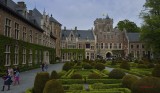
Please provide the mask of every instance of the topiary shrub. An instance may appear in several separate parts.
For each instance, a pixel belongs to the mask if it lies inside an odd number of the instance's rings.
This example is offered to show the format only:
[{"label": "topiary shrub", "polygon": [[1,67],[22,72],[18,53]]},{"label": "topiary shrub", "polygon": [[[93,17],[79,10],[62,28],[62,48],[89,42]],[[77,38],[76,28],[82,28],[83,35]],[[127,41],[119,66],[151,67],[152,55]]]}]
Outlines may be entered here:
[{"label": "topiary shrub", "polygon": [[92,69],[93,67],[88,63],[84,63],[83,66],[84,69]]},{"label": "topiary shrub", "polygon": [[99,74],[93,73],[88,75],[88,79],[100,79],[101,77]]},{"label": "topiary shrub", "polygon": [[122,85],[127,88],[131,89],[132,84],[138,80],[138,78],[136,76],[132,75],[125,75],[122,80]]},{"label": "topiary shrub", "polygon": [[132,92],[133,93],[160,93],[160,79],[155,77],[145,77],[141,79],[136,81],[136,82],[133,83],[131,88]]},{"label": "topiary shrub", "polygon": [[43,90],[47,81],[49,80],[49,73],[45,72],[41,73],[37,73],[36,77],[35,78],[33,92],[36,93],[43,93]]},{"label": "topiary shrub", "polygon": [[96,69],[101,71],[105,69],[105,65],[101,63],[97,63],[95,66],[95,70]]},{"label": "topiary shrub", "polygon": [[71,79],[82,79],[82,75],[80,74],[73,74],[71,77]]},{"label": "topiary shrub", "polygon": [[109,73],[108,77],[109,75],[109,78],[118,79],[122,79],[123,77],[124,75],[125,77],[125,73],[120,69],[114,69]]},{"label": "topiary shrub", "polygon": [[147,68],[154,68],[155,67],[154,63],[148,63],[147,66]]},{"label": "topiary shrub", "polygon": [[68,71],[72,68],[72,64],[68,62],[66,62],[63,66],[63,68],[62,69],[66,71]]},{"label": "topiary shrub", "polygon": [[59,72],[58,74],[59,78],[60,78],[67,73],[65,72],[67,71],[62,70],[64,71]]},{"label": "topiary shrub", "polygon": [[121,68],[125,69],[130,70],[130,64],[127,62],[125,61],[120,64],[120,68]]},{"label": "topiary shrub", "polygon": [[50,80],[46,83],[43,93],[65,93],[62,85],[59,81],[52,79],[54,80]]},{"label": "topiary shrub", "polygon": [[51,74],[50,78],[53,79],[58,79],[59,78],[58,74],[54,69],[51,73]]},{"label": "topiary shrub", "polygon": [[160,77],[160,65],[156,65],[152,72],[152,76],[159,77]]}]

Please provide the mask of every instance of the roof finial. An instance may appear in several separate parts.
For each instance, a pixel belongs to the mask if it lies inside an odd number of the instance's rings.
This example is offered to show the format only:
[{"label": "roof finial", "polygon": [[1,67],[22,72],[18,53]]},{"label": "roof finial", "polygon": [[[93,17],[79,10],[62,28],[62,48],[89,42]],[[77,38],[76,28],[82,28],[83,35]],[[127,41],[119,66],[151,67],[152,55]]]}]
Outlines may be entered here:
[{"label": "roof finial", "polygon": [[109,15],[107,13],[106,18],[107,19],[109,19]]},{"label": "roof finial", "polygon": [[43,12],[44,16],[46,14],[45,9],[45,7]]},{"label": "roof finial", "polygon": [[51,16],[52,18],[52,13]]}]

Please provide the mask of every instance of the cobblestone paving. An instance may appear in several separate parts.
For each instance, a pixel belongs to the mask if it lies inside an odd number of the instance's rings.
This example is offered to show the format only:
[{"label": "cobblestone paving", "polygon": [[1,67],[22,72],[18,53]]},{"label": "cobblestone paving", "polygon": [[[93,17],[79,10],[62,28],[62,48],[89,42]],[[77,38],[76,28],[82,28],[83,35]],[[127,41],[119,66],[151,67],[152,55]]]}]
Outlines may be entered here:
[{"label": "cobblestone paving", "polygon": [[[0,93],[26,93],[24,91],[29,88],[32,88],[33,86],[35,77],[37,72],[41,72],[41,68],[37,68],[39,69],[29,70],[31,71],[21,72],[20,75],[20,85],[14,85],[16,86],[11,85],[11,90],[7,91],[7,87],[4,92],[2,91],[1,90],[3,85],[3,81],[0,77]],[[50,64],[48,68],[48,72],[51,73],[51,71],[55,70],[59,72],[60,71],[62,70],[62,67],[64,63],[60,63],[56,64]]]}]

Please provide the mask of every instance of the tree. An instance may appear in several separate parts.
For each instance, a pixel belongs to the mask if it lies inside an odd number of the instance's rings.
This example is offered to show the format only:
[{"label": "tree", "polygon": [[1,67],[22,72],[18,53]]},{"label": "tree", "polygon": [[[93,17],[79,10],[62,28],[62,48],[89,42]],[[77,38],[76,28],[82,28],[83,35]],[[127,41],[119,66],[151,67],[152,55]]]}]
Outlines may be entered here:
[{"label": "tree", "polygon": [[160,52],[160,0],[146,0],[146,3],[144,5],[144,10],[142,11],[140,15],[141,17],[144,21],[143,25],[142,26],[141,38],[147,46],[148,48],[152,49],[155,54],[159,54]]},{"label": "tree", "polygon": [[126,29],[127,32],[140,32],[140,28],[133,22],[132,22],[127,19],[124,20],[120,21],[119,21],[117,25],[118,29],[120,29],[122,32],[124,28],[125,29]]}]

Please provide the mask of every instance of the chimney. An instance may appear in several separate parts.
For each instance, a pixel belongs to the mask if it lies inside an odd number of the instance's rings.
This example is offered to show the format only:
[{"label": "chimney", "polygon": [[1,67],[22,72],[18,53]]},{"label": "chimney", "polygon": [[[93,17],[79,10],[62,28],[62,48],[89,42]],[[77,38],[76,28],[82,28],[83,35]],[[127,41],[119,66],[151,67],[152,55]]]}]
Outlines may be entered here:
[{"label": "chimney", "polygon": [[64,25],[64,30],[66,30],[66,27]]},{"label": "chimney", "polygon": [[25,2],[21,1],[19,3],[18,1],[18,6],[21,8],[26,8],[26,6]]},{"label": "chimney", "polygon": [[77,30],[77,25],[75,28],[76,32]]},{"label": "chimney", "polygon": [[29,10],[29,15],[32,16],[33,12],[32,10]]}]

